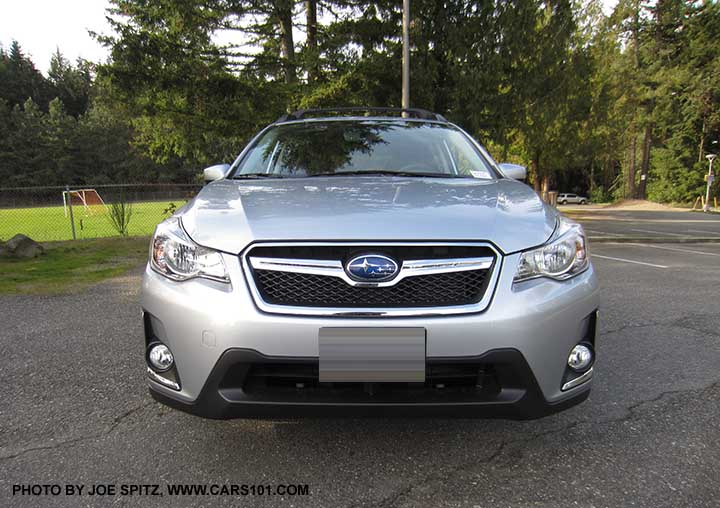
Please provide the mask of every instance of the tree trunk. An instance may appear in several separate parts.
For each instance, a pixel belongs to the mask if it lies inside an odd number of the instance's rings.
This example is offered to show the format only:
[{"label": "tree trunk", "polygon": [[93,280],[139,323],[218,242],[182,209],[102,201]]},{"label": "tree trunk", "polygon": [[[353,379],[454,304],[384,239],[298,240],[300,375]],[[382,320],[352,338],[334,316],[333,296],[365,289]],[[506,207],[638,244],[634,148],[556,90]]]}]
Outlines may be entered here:
[{"label": "tree trunk", "polygon": [[631,25],[631,35],[633,54],[634,63],[635,69],[639,69],[640,65],[639,50],[639,40],[640,18],[640,1],[634,1],[632,6],[633,10],[633,21]]},{"label": "tree trunk", "polygon": [[604,192],[608,193],[612,184],[613,178],[612,174],[613,168],[612,162],[608,156],[603,163],[603,172],[602,176],[603,188]]},{"label": "tree trunk", "polygon": [[539,194],[541,191],[541,178],[539,160],[540,157],[538,152],[533,157],[531,163],[531,167],[533,175],[533,182],[534,190]]},{"label": "tree trunk", "polygon": [[[633,16],[633,21],[631,25],[631,36],[634,65],[635,71],[639,76],[640,70],[639,39],[640,23],[640,1],[636,0],[632,2]],[[632,127],[632,134],[631,151],[629,161],[629,169],[627,177],[628,197],[633,200],[636,196],[636,188],[635,179],[636,175],[637,137],[637,133],[635,129],[635,124]],[[637,119],[637,112],[636,110],[634,123]]]},{"label": "tree trunk", "polygon": [[638,199],[646,199],[646,191],[649,168],[650,156],[650,150],[652,142],[652,124],[648,122],[645,127],[642,151],[641,176],[638,191]]},{"label": "tree trunk", "polygon": [[276,2],[276,14],[280,25],[281,43],[281,55],[283,60],[283,64],[286,83],[290,84],[296,82],[296,74],[293,32],[292,34],[293,22],[292,18],[294,2],[286,0],[280,0]]},{"label": "tree trunk", "polygon": [[636,190],[635,182],[636,168],[636,152],[637,136],[633,130],[630,152],[629,161],[629,166],[627,178],[628,190],[628,195],[631,199],[635,198]]},{"label": "tree trunk", "polygon": [[307,36],[306,43],[309,62],[308,63],[308,82],[313,83],[317,80],[319,73],[319,67],[317,45],[317,0],[306,0],[306,12]]},{"label": "tree trunk", "polygon": [[433,110],[443,113],[447,112],[449,95],[447,87],[448,83],[451,79],[449,67],[449,57],[447,49],[447,27],[448,19],[447,10],[443,2],[436,2],[433,18],[433,25],[434,29],[432,35],[433,44],[432,51],[432,57],[435,61],[437,76],[434,87],[435,91],[432,104]]},{"label": "tree trunk", "polygon": [[706,121],[704,116],[703,119],[699,148],[699,153],[698,162],[703,162],[704,152],[704,144],[706,132]]}]

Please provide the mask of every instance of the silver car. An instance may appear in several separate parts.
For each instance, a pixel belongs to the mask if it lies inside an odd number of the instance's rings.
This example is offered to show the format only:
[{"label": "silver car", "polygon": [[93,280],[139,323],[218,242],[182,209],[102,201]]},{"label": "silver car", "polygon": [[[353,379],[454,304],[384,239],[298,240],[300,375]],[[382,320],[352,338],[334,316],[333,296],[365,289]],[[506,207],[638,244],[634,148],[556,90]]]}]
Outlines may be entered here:
[{"label": "silver car", "polygon": [[521,166],[496,163],[485,149],[459,127],[426,110],[383,110],[304,111],[288,114],[260,132],[231,165],[214,166],[204,171],[208,184],[193,200],[156,228],[142,285],[147,375],[151,394],[160,402],[206,418],[291,417],[303,415],[447,415],[532,418],[563,410],[588,398],[593,371],[598,314],[598,286],[582,228],[548,206],[523,182],[525,171]]}]

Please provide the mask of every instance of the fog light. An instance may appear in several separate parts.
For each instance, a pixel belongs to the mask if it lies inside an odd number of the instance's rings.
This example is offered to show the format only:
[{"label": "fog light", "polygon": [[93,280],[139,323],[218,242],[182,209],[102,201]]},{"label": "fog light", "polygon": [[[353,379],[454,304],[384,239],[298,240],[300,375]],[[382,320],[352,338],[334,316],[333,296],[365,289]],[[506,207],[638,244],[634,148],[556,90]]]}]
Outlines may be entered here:
[{"label": "fog light", "polygon": [[584,372],[592,365],[593,359],[593,353],[590,347],[583,344],[577,344],[572,350],[568,358],[568,366],[573,370],[577,372]]},{"label": "fog light", "polygon": [[161,372],[166,371],[171,368],[174,362],[174,359],[172,354],[168,347],[163,344],[156,344],[151,347],[148,356],[149,363],[156,371]]}]

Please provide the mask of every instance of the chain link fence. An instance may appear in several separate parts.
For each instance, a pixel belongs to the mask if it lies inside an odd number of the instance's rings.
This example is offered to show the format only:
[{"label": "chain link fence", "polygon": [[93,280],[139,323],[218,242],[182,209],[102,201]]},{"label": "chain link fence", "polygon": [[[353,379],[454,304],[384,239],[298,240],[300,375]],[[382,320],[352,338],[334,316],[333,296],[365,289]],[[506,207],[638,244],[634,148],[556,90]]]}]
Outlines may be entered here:
[{"label": "chain link fence", "polygon": [[91,185],[80,187],[26,187],[0,188],[0,241],[6,241],[19,232],[39,242],[119,236],[150,236],[156,225],[198,193],[202,184],[123,184],[119,185]]}]

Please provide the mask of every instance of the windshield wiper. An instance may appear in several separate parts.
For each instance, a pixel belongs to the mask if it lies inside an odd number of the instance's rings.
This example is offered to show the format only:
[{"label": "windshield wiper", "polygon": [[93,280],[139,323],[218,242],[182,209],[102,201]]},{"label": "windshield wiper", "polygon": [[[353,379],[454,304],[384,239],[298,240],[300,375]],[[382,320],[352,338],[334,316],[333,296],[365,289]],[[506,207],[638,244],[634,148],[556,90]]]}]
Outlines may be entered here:
[{"label": "windshield wiper", "polygon": [[275,178],[287,178],[283,175],[270,173],[249,173],[247,174],[239,174],[234,176],[233,179],[254,179]]},{"label": "windshield wiper", "polygon": [[464,176],[444,173],[421,173],[397,171],[371,170],[373,171],[352,171],[334,172],[318,173],[306,176],[311,177],[340,176],[363,176],[367,175],[371,176],[375,175],[386,176],[415,177],[436,178],[461,178]]}]

